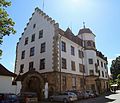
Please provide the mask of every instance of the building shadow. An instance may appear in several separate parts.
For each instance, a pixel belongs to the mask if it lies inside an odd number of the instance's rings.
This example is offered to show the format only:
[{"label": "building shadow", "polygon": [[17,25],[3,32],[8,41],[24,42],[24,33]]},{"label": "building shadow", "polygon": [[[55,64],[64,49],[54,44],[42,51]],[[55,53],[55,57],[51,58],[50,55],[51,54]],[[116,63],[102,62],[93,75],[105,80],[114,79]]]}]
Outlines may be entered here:
[{"label": "building shadow", "polygon": [[116,99],[105,98],[105,102],[104,103],[112,102],[116,100]]},{"label": "building shadow", "polygon": [[108,96],[114,94],[118,94],[117,90],[116,92],[112,91],[110,91],[106,93],[105,96]]},{"label": "building shadow", "polygon": [[105,96],[108,96],[112,94],[112,92],[110,91],[106,93],[105,92]]},{"label": "building shadow", "polygon": [[104,97],[105,101],[105,103],[112,102],[116,100],[117,99],[112,99],[105,97],[108,96],[115,94],[119,94],[116,92],[112,92],[110,91],[106,93]]}]

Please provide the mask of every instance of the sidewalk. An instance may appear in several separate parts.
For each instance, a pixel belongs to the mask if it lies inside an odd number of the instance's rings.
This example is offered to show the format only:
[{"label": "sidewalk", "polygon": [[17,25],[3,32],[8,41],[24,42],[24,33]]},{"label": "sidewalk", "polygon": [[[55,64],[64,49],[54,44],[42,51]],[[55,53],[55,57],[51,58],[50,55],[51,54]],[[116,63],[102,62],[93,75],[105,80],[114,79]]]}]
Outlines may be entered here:
[{"label": "sidewalk", "polygon": [[[84,99],[76,101],[74,102],[77,103],[120,103],[120,90],[117,90],[116,93],[110,92],[104,93],[106,94],[101,95],[98,97],[94,98]],[[51,102],[48,100],[44,101],[37,102],[40,103],[63,103],[61,102]]]}]

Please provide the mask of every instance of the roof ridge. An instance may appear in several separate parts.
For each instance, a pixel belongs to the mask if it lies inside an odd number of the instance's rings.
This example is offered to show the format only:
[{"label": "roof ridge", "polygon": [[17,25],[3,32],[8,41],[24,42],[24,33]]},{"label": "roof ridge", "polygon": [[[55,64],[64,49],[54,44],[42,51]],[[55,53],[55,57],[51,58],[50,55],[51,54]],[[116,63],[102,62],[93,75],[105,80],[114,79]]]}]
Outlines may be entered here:
[{"label": "roof ridge", "polygon": [[12,72],[7,69],[0,63],[0,75],[11,76],[16,76],[16,74]]},{"label": "roof ridge", "polygon": [[41,13],[41,17],[42,16],[48,21],[52,24],[56,24],[55,20],[53,19],[45,13],[40,9],[37,7],[35,9],[36,13],[37,11],[40,15]]}]

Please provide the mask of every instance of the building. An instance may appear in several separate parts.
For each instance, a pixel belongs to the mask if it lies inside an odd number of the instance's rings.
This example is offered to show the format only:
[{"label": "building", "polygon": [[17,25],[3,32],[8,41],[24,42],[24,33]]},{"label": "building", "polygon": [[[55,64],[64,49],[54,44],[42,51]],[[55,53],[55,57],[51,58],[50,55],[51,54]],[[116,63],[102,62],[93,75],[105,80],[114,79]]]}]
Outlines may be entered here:
[{"label": "building", "polygon": [[16,73],[21,77],[20,82],[21,80],[22,86],[21,91],[36,91],[39,95],[39,97],[42,97],[43,93],[42,93],[45,88],[45,84],[48,83],[48,89],[49,95],[50,95],[55,92],[59,92],[72,89],[81,90],[91,89],[95,91],[103,91],[107,89],[108,87],[108,79],[107,62],[107,58],[100,52],[96,49],[95,42],[95,35],[89,28],[85,28],[85,26],[81,29],[79,31],[77,35],[74,35],[70,29],[71,28],[67,28],[65,31],[60,28],[59,29],[59,24],[54,21],[56,20],[54,20],[38,8],[37,7],[29,20],[29,21],[17,44],[16,51],[15,73]]},{"label": "building", "polygon": [[0,65],[0,93],[15,93],[16,87],[17,86],[12,84],[13,82],[12,78],[16,77],[17,75],[9,71],[1,64]]}]

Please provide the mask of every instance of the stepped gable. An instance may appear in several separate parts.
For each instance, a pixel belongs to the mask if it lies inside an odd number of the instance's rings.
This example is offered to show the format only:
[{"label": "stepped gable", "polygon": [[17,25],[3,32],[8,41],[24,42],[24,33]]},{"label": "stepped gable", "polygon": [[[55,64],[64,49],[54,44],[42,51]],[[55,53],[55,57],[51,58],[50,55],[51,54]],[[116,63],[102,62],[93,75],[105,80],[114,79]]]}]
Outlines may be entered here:
[{"label": "stepped gable", "polygon": [[[50,17],[40,9],[37,7],[36,6],[34,13],[33,11],[32,16],[36,13],[35,12],[39,13],[40,15],[41,16],[45,19],[50,23],[54,25],[59,24],[55,22],[55,20]],[[24,31],[26,30],[27,26],[28,26],[30,21],[31,21],[32,17],[31,16],[29,19],[29,22],[27,23],[25,29],[24,27]],[[24,35],[24,32],[21,34],[21,36]],[[19,40],[21,39],[20,37]]]},{"label": "stepped gable", "polygon": [[52,24],[56,25],[54,24],[56,24],[55,21],[56,20],[54,20],[45,13],[40,9],[37,7],[35,8],[35,12],[38,12],[40,15],[44,17],[44,19],[45,19]]},{"label": "stepped gable", "polygon": [[17,75],[13,73],[8,70],[1,64],[0,65],[0,75],[5,76],[9,76],[13,77],[17,76]]},{"label": "stepped gable", "polygon": [[68,27],[65,32],[64,30],[63,32],[63,30],[59,28],[59,34],[63,36],[77,44],[81,46],[82,46],[83,42],[82,44],[83,41],[77,36],[76,37]]}]

